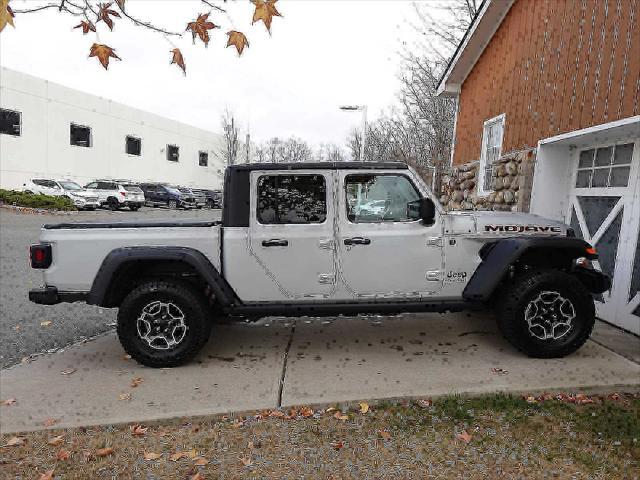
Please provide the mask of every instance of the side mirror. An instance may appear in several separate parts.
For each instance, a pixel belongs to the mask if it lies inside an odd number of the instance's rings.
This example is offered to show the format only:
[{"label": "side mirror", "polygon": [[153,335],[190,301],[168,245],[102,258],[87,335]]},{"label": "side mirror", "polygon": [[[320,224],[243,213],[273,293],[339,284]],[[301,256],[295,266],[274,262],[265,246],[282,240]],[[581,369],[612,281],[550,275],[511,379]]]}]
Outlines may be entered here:
[{"label": "side mirror", "polygon": [[429,226],[435,224],[435,218],[436,208],[434,202],[429,198],[421,198],[419,202],[419,209],[420,217],[425,225]]}]

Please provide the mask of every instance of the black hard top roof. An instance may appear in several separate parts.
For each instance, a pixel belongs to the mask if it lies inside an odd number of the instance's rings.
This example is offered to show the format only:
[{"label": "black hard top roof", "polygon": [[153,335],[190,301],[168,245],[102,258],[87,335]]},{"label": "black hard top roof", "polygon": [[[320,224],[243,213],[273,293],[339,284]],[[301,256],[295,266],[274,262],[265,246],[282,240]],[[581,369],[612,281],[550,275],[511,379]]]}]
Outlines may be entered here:
[{"label": "black hard top roof", "polygon": [[307,162],[285,163],[262,163],[240,164],[226,167],[233,170],[315,170],[340,169],[365,169],[369,170],[392,169],[408,169],[407,164],[400,162],[354,162]]}]

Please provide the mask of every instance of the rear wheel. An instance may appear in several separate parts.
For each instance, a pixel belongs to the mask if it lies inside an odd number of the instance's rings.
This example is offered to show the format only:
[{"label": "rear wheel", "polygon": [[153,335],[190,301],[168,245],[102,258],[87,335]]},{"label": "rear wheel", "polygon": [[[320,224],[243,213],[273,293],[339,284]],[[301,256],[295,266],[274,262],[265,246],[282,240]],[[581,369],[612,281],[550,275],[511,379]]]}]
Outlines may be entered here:
[{"label": "rear wheel", "polygon": [[173,367],[184,364],[194,357],[207,342],[210,334],[211,322],[208,316],[208,307],[203,297],[188,284],[174,281],[151,280],[139,286],[124,299],[119,310],[117,332],[122,346],[129,355],[143,365],[156,368]]},{"label": "rear wheel", "polygon": [[498,326],[505,337],[513,346],[532,357],[545,358],[563,357],[576,351],[584,344],[591,334],[595,321],[595,310],[593,298],[581,283],[574,277],[564,272],[553,270],[533,270],[516,277],[499,295],[497,299]]},{"label": "rear wheel", "polygon": [[140,206],[138,205],[130,205],[129,207],[131,211],[136,211],[140,209]]},{"label": "rear wheel", "polygon": [[107,201],[108,208],[113,211],[115,211],[119,209],[120,205],[117,199],[112,197],[110,197]]},{"label": "rear wheel", "polygon": [[169,200],[167,206],[168,204],[168,208],[173,209],[177,209],[178,207],[177,201],[175,200]]}]

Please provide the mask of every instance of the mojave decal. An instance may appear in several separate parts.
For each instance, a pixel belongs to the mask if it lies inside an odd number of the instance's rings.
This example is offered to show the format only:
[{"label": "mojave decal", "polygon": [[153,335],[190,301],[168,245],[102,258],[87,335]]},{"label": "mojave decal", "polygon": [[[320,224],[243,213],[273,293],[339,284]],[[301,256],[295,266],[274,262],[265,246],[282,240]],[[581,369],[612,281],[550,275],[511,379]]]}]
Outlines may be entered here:
[{"label": "mojave decal", "polygon": [[555,226],[524,225],[485,225],[485,232],[496,232],[519,233],[561,233],[562,231],[561,227]]}]

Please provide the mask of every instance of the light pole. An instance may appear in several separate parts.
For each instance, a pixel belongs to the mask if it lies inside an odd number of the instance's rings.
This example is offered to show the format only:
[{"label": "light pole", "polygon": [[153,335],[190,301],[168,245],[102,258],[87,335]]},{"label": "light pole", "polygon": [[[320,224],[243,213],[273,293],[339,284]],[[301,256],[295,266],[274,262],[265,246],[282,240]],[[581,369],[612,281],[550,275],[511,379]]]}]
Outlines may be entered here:
[{"label": "light pole", "polygon": [[363,162],[364,160],[364,156],[366,140],[367,130],[367,105],[344,105],[339,107],[342,111],[362,111],[362,138],[360,148],[359,156],[359,160]]}]

